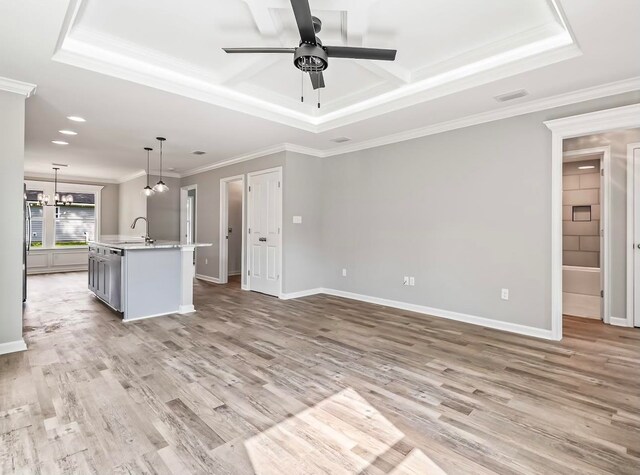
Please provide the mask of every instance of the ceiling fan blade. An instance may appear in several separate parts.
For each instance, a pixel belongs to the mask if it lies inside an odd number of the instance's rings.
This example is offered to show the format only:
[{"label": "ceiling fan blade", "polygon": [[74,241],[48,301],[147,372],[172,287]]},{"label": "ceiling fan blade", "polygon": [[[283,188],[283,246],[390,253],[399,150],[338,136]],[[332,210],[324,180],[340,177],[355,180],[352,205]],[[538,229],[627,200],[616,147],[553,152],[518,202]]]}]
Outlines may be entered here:
[{"label": "ceiling fan blade", "polygon": [[325,84],[322,72],[312,72],[314,71],[310,72],[309,73],[312,85],[314,90],[325,87]]},{"label": "ceiling fan blade", "polygon": [[316,44],[316,36],[309,4],[308,0],[291,0],[291,3],[300,35],[301,41],[310,44]]},{"label": "ceiling fan blade", "polygon": [[397,50],[389,49],[366,48],[358,47],[332,46],[323,46],[329,57],[336,58],[365,59],[374,60],[394,61],[395,59]]},{"label": "ceiling fan blade", "polygon": [[295,48],[291,48],[273,47],[274,48],[266,47],[257,47],[253,48],[222,48],[227,53],[285,53],[289,53],[293,54],[295,52]]}]

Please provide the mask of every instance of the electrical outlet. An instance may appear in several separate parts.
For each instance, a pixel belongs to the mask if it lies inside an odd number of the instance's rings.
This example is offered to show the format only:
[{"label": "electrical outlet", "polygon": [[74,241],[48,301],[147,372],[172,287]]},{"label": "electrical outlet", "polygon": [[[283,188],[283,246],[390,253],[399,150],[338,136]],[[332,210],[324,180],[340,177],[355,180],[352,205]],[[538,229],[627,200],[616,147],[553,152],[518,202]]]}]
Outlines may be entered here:
[{"label": "electrical outlet", "polygon": [[404,276],[403,281],[403,285],[408,286],[409,284],[409,278],[408,276]]},{"label": "electrical outlet", "polygon": [[410,278],[409,276],[409,285],[411,286],[415,286],[415,279],[412,275]]},{"label": "electrical outlet", "polygon": [[509,289],[507,289],[503,288],[502,290],[501,288],[501,299],[504,300],[509,300]]},{"label": "electrical outlet", "polygon": [[347,276],[347,270],[348,269],[344,268],[342,270],[342,276],[345,277]]},{"label": "electrical outlet", "polygon": [[205,258],[205,265],[209,264],[208,263],[208,258]]}]

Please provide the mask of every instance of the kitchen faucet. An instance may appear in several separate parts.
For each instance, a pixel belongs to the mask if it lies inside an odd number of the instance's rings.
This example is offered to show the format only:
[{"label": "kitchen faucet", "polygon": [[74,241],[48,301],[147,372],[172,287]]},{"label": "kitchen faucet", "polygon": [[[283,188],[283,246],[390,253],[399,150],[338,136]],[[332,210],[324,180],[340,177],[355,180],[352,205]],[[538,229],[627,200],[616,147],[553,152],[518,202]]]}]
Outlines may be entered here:
[{"label": "kitchen faucet", "polygon": [[141,216],[135,218],[131,226],[131,229],[135,229],[136,225],[139,220],[144,220],[146,224],[146,231],[145,236],[143,236],[145,240],[145,244],[152,244],[155,240],[151,239],[149,236],[149,227],[147,218]]}]

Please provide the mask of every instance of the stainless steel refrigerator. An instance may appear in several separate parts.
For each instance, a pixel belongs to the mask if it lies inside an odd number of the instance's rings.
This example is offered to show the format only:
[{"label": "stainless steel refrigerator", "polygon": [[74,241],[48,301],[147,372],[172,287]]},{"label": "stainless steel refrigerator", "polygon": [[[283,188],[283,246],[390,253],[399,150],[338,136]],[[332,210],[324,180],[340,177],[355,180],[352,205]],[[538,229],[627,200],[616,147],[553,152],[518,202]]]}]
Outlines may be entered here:
[{"label": "stainless steel refrigerator", "polygon": [[31,209],[27,201],[26,186],[24,186],[23,211],[24,220],[23,253],[23,302],[25,302],[27,298],[27,257],[31,247],[32,229]]}]

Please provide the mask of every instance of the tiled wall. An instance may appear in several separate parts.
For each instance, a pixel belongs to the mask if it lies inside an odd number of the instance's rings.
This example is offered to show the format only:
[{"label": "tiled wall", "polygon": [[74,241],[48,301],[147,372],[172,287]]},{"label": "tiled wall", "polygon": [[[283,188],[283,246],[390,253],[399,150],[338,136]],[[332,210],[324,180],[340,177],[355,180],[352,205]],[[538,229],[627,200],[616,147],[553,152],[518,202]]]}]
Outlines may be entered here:
[{"label": "tiled wall", "polygon": [[[600,238],[599,234],[600,224],[600,160],[589,160],[588,161],[572,162],[563,164],[563,264],[573,266],[600,267]],[[591,221],[573,221],[573,206],[586,206],[591,205]],[[578,169],[582,166],[594,166],[594,169]]]}]

